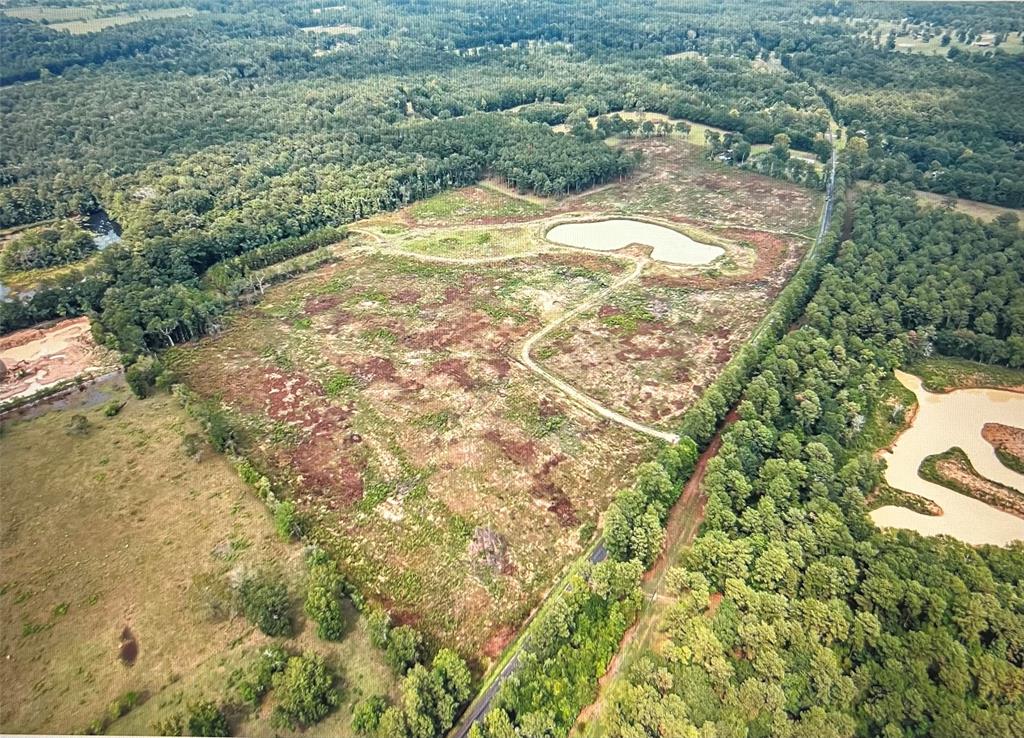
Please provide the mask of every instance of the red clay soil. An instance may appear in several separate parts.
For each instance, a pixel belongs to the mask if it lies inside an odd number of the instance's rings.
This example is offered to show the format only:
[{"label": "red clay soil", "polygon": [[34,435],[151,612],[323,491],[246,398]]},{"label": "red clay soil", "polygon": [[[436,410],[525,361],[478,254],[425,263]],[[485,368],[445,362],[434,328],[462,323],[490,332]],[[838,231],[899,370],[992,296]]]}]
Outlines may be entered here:
[{"label": "red clay soil", "polygon": [[477,386],[477,382],[470,374],[468,370],[468,363],[465,359],[454,357],[437,362],[431,368],[431,374],[442,374],[451,377],[462,389],[470,389]]},{"label": "red clay soil", "polygon": [[[761,231],[731,228],[722,232],[725,237],[734,241],[746,241],[753,245],[757,253],[755,264],[749,272],[735,275],[720,275],[711,277],[700,274],[681,274],[677,275],[666,273],[648,275],[641,278],[641,286],[668,287],[698,287],[706,289],[716,289],[733,285],[743,285],[763,282],[781,287],[791,270],[780,270],[780,266],[787,260],[792,248],[785,238],[772,233]],[[674,218],[679,222],[693,222],[680,218]],[[794,268],[797,262],[794,258]]]},{"label": "red clay soil", "polygon": [[1024,429],[995,423],[986,423],[982,430],[982,437],[996,449],[1024,461]]},{"label": "red clay soil", "polygon": [[536,443],[528,439],[521,441],[517,441],[494,429],[490,429],[484,434],[484,438],[498,447],[510,462],[523,466],[528,466],[535,461],[537,453]]},{"label": "red clay soil", "polygon": [[562,455],[558,454],[549,458],[533,476],[534,482],[531,493],[534,497],[548,501],[549,505],[548,509],[554,514],[563,528],[575,527],[579,521],[576,511],[570,500],[552,476],[558,464],[566,458]]},{"label": "red clay soil", "polygon": [[484,655],[490,659],[497,659],[504,651],[508,644],[512,642],[516,634],[516,628],[511,625],[504,625],[488,639],[483,648]]}]

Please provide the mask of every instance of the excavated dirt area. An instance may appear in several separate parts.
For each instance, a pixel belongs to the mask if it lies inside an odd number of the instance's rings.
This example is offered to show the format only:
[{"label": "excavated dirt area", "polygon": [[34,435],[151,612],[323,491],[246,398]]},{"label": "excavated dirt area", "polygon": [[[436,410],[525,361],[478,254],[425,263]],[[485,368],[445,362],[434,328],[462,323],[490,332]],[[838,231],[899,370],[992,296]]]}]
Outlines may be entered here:
[{"label": "excavated dirt area", "polygon": [[87,316],[59,322],[49,327],[24,329],[0,338],[0,402],[28,397],[57,383],[89,373],[99,372],[117,367],[116,357],[93,341]]}]

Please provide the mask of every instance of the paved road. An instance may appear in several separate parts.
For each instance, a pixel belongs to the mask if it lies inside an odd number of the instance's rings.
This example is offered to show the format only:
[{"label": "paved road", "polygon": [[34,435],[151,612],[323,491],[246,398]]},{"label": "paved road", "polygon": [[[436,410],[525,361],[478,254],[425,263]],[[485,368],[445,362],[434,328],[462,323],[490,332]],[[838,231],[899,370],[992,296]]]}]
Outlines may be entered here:
[{"label": "paved road", "polygon": [[[511,658],[487,689],[474,700],[451,735],[451,738],[466,738],[471,726],[485,715],[502,684],[517,669],[523,649],[529,642],[528,635],[519,644]],[[835,148],[832,149],[831,168],[819,233],[807,257],[812,258],[821,244],[830,225],[834,206],[836,166],[837,160]],[[558,321],[534,336],[523,348],[524,359],[529,359],[529,350],[535,342],[563,320],[568,318],[572,315],[568,313]],[[607,292],[637,277],[642,269],[642,263],[638,263],[638,268],[603,292],[595,296],[593,300],[602,299]],[[588,555],[589,562],[596,563],[607,557],[607,551],[602,539]],[[714,453],[714,448],[710,446],[701,459]],[[589,302],[582,309],[590,307]]]}]

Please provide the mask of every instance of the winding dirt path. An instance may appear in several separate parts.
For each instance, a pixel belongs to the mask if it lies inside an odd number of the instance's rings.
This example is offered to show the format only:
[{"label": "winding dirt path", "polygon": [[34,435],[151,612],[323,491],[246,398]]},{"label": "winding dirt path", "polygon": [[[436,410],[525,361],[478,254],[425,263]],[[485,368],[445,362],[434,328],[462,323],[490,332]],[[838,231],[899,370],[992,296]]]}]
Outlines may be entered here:
[{"label": "winding dirt path", "polygon": [[[649,259],[641,257],[635,259],[633,269],[627,274],[544,326],[525,341],[521,348],[518,359],[526,368],[563,394],[568,399],[578,406],[599,416],[637,432],[670,443],[678,443],[679,435],[643,424],[625,416],[602,404],[542,367],[530,355],[537,343],[552,332],[581,314],[607,299],[611,294],[640,277]],[[429,262],[468,266],[502,262],[532,257],[564,249],[553,248],[542,251],[485,257],[450,257],[422,254],[405,250],[380,246],[377,252]],[[379,244],[387,242],[384,237],[372,231],[352,228],[350,232],[366,236]]]},{"label": "winding dirt path", "polygon": [[575,388],[536,363],[530,355],[533,348],[539,341],[564,324],[603,301],[610,295],[625,285],[637,279],[648,262],[646,258],[638,258],[632,271],[549,323],[527,339],[520,350],[519,361],[531,371],[562,393],[574,403],[604,418],[635,431],[673,444],[679,441],[678,435],[648,426],[633,420],[609,408]]}]

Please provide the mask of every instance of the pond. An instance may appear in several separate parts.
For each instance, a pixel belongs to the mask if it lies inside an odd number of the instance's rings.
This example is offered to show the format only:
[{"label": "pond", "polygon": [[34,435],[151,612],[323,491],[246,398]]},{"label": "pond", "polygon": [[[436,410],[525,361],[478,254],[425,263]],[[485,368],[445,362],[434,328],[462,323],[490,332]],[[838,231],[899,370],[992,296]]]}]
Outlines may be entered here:
[{"label": "pond", "polygon": [[700,265],[707,264],[724,253],[723,248],[698,242],[679,232],[665,226],[629,219],[608,219],[603,221],[559,224],[549,230],[546,235],[547,239],[558,244],[597,251],[613,251],[635,244],[652,247],[652,259],[673,264]]},{"label": "pond", "polygon": [[992,389],[968,389],[939,394],[927,392],[918,377],[896,370],[897,381],[915,393],[918,401],[918,411],[911,426],[900,435],[890,451],[883,456],[887,464],[885,480],[891,487],[916,494],[935,502],[944,512],[941,516],[924,515],[899,506],[885,506],[873,511],[870,516],[879,527],[896,527],[912,529],[924,535],[946,534],[973,545],[986,544],[1005,545],[1015,540],[1024,540],[1024,520],[987,504],[921,478],[918,471],[924,457],[945,452],[954,446],[962,448],[979,475],[1024,493],[1024,476],[1005,467],[997,458],[993,448],[981,435],[985,423],[997,423],[1019,427],[1024,425],[1024,394]]},{"label": "pond", "polygon": [[93,234],[93,240],[98,250],[102,251],[111,245],[120,241],[122,230],[120,224],[110,218],[104,209],[97,209],[81,222],[83,228]]}]

